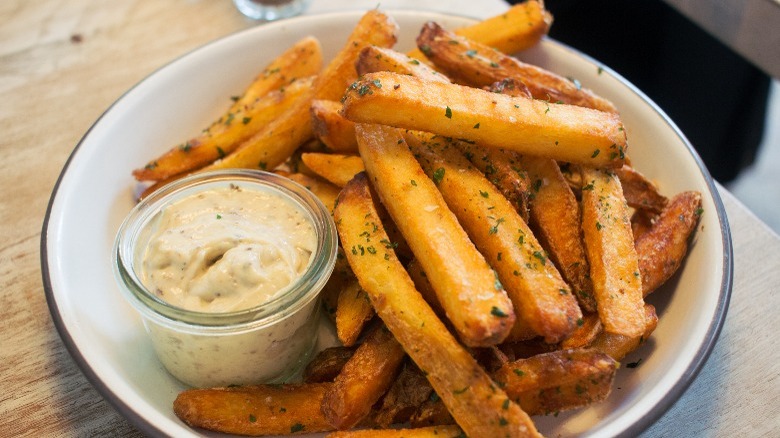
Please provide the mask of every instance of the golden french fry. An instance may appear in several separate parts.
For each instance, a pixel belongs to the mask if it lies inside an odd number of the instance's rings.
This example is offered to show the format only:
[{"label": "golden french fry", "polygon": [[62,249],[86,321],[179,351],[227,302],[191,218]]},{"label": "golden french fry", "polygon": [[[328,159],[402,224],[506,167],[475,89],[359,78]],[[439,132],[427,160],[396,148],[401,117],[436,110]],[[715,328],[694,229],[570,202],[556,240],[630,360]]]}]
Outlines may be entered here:
[{"label": "golden french fry", "polygon": [[476,87],[485,87],[507,78],[518,80],[528,88],[533,98],[544,100],[551,104],[563,103],[614,113],[618,112],[612,103],[589,90],[573,79],[568,79],[537,66],[521,62],[516,58],[497,51],[491,47],[447,31],[435,22],[428,22],[423,27],[417,39],[417,45],[422,51],[435,65],[456,82]]},{"label": "golden french fry", "polygon": [[271,91],[290,84],[300,78],[315,75],[321,70],[323,63],[322,53],[320,43],[316,38],[310,36],[303,38],[266,66],[245,90],[242,95],[238,96],[228,113],[235,113],[241,108],[250,105],[258,99]]},{"label": "golden french fry", "polygon": [[446,76],[418,60],[391,49],[384,48],[373,46],[369,46],[362,50],[357,62],[356,67],[359,76],[369,73],[381,71],[388,71],[400,74],[412,75],[422,79],[449,83],[451,81]]},{"label": "golden french fry", "polygon": [[[479,42],[487,46],[492,47],[504,53],[511,54],[527,49],[537,44],[548,31],[553,20],[552,16],[544,7],[541,1],[529,0],[515,5],[504,13],[479,22],[473,25],[455,30],[455,33]],[[419,49],[415,49],[408,55],[420,59],[424,56]]]},{"label": "golden french fry", "polygon": [[697,192],[690,191],[678,194],[671,200],[647,232],[638,237],[635,242],[635,246],[639,259],[639,270],[641,274],[643,294],[645,296],[660,286],[674,274],[680,266],[687,252],[689,239],[697,224],[702,213],[701,206],[701,195]]},{"label": "golden french fry", "polygon": [[331,150],[337,153],[357,153],[357,144],[355,136],[354,123],[346,119],[339,114],[341,103],[336,101],[315,99],[311,104],[311,113],[314,135],[321,141]]},{"label": "golden french fry", "polygon": [[581,348],[589,346],[602,331],[602,326],[597,313],[586,313],[578,323],[577,329],[566,339],[559,344],[559,349],[570,349]]},{"label": "golden french fry", "polygon": [[303,143],[314,135],[310,111],[312,99],[339,100],[347,86],[354,81],[357,76],[354,65],[360,50],[368,45],[391,46],[396,42],[397,24],[388,16],[376,10],[371,10],[366,13],[357,24],[344,47],[318,76],[311,88],[295,104],[262,130],[243,143],[238,149],[206,169],[236,168],[250,168],[273,169],[285,160]]},{"label": "golden french fry", "polygon": [[406,353],[390,331],[382,325],[376,325],[344,366],[332,385],[326,390],[321,407],[323,415],[334,428],[342,430],[354,427],[370,413],[371,408],[391,386]]},{"label": "golden french fry", "polygon": [[627,205],[623,196],[619,180],[615,174],[607,171],[583,167],[581,171],[582,177],[582,226],[593,286],[599,316],[606,332],[632,337],[640,336],[645,330],[645,319],[642,286],[637,253],[634,245]]},{"label": "golden french fry", "polygon": [[322,432],[333,430],[320,410],[320,405],[327,390],[333,384],[324,383],[320,384],[296,384],[247,386],[209,389],[192,389],[181,392],[175,400],[173,406],[174,412],[182,421],[191,426],[219,432],[246,435],[273,435]]},{"label": "golden french fry", "polygon": [[371,320],[374,315],[374,311],[366,294],[360,287],[356,279],[354,279],[343,288],[339,295],[336,310],[336,318],[335,320],[337,336],[344,346],[350,346],[356,343],[366,324]]},{"label": "golden french fry", "polygon": [[621,166],[621,168],[614,170],[620,180],[626,200],[629,206],[638,209],[648,210],[654,213],[660,213],[668,202],[668,199],[659,192],[657,186],[634,168],[628,165]]},{"label": "golden french fry", "polygon": [[649,338],[657,326],[658,318],[654,306],[649,304],[645,304],[643,309],[645,317],[645,326],[642,333],[637,336],[629,336],[610,333],[603,331],[597,335],[589,347],[605,353],[617,361],[621,360],[628,354],[633,351]]},{"label": "golden french fry", "polygon": [[[368,294],[377,313],[408,354],[426,376],[438,395],[443,401],[466,434],[477,437],[508,436],[539,436],[531,420],[515,403],[511,402],[501,388],[495,385],[474,359],[454,338],[420,295],[390,246],[380,244],[388,239],[373,203],[366,173],[360,173],[342,191],[334,215],[343,245],[347,248],[365,248],[362,252],[346,251],[349,262],[361,284]],[[421,170],[417,178],[424,177]]]},{"label": "golden french fry", "polygon": [[301,156],[302,161],[310,170],[339,187],[343,187],[358,173],[364,170],[364,165],[362,159],[358,156],[322,153],[303,153]]},{"label": "golden french fry", "polygon": [[568,410],[604,400],[610,393],[613,380],[619,364],[609,356],[594,349],[577,349],[573,350],[559,350],[508,363],[493,375],[496,380],[501,383],[509,396],[518,402],[525,411],[532,415],[548,414]]},{"label": "golden french fry", "polygon": [[422,266],[447,316],[463,342],[470,346],[486,346],[500,343],[507,335],[516,320],[512,304],[490,266],[476,249],[435,186],[440,178],[434,176],[433,181],[427,177],[407,145],[400,131],[389,127],[358,124],[356,130],[360,152],[368,173],[382,202]]},{"label": "golden french fry", "polygon": [[452,425],[445,425],[441,426],[432,426],[420,428],[406,429],[369,429],[346,431],[339,431],[328,434],[325,438],[456,438],[463,437],[463,432],[458,426]]},{"label": "golden french fry", "polygon": [[439,135],[472,141],[487,147],[494,147],[597,167],[620,167],[625,160],[626,136],[619,116],[582,107],[509,96],[453,84],[425,81],[414,77],[385,72],[366,74],[347,90],[342,113],[347,119],[362,123],[375,123],[434,133]]},{"label": "golden french fry", "polygon": [[523,159],[522,168],[528,172],[532,188],[530,207],[531,225],[535,233],[566,281],[570,284],[577,299],[583,309],[590,312],[595,312],[596,306],[590,274],[582,236],[580,205],[561,172],[557,163],[550,159],[528,156]]},{"label": "golden french fry", "polygon": [[472,166],[460,150],[443,138],[408,133],[405,137],[410,149],[428,176],[434,179],[438,188],[447,204],[474,243],[495,271],[513,303],[518,319],[526,323],[539,335],[544,336],[548,343],[556,343],[566,338],[576,328],[576,322],[582,316],[575,298],[544,250],[539,244],[530,229],[510,203],[479,170]]},{"label": "golden french fry", "polygon": [[314,76],[296,79],[281,90],[270,91],[253,102],[237,109],[232,109],[197,136],[171,149],[142,168],[132,171],[137,180],[161,181],[173,176],[196,170],[226,156],[238,147],[242,143],[274,120],[278,114],[291,107],[312,85]]},{"label": "golden french fry", "polygon": [[292,173],[276,171],[275,173],[280,174],[300,184],[313,193],[325,206],[329,212],[332,212],[335,205],[335,201],[341,189],[327,181],[300,173]]}]

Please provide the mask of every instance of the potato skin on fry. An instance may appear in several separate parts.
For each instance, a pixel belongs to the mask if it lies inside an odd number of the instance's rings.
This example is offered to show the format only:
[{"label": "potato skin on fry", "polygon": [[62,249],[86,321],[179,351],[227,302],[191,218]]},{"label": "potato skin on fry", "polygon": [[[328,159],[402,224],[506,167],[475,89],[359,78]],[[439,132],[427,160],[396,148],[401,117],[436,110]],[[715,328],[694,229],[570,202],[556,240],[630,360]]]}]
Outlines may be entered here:
[{"label": "potato skin on fry", "polygon": [[522,62],[515,58],[495,50],[491,47],[455,34],[446,30],[434,22],[428,22],[423,27],[417,39],[417,45],[434,64],[452,78],[455,82],[476,87],[486,87],[505,78],[516,80],[527,86],[533,98],[553,103],[563,103],[585,107],[612,113],[617,113],[615,106],[607,100],[584,88],[578,83],[536,66]]},{"label": "potato skin on fry", "polygon": [[319,409],[326,390],[332,385],[330,383],[314,384],[265,385],[206,389],[195,389],[187,390],[179,394],[173,404],[174,413],[188,425],[219,432],[246,435],[273,435],[321,432],[333,430]]},{"label": "potato skin on fry", "polygon": [[339,113],[341,106],[339,102],[327,100],[314,99],[310,107],[314,135],[321,141],[331,150],[338,153],[357,153],[357,145],[354,128],[354,123],[342,117]]},{"label": "potato skin on fry", "polygon": [[689,239],[697,224],[701,215],[701,193],[690,191],[678,194],[673,198],[647,232],[643,233],[636,241],[635,245],[639,260],[639,269],[641,274],[643,291],[645,296],[666,282],[679,268],[687,252]]},{"label": "potato skin on fry", "polygon": [[654,306],[645,303],[644,310],[646,324],[642,333],[638,336],[628,336],[610,333],[603,331],[595,337],[590,347],[608,355],[617,361],[622,360],[625,356],[633,351],[649,338],[657,326],[658,318]]},{"label": "potato skin on fry", "polygon": [[626,136],[618,115],[575,106],[509,96],[453,84],[426,81],[413,77],[387,72],[366,74],[346,91],[342,115],[355,122],[382,124],[402,128],[424,131],[444,136],[474,141],[486,147],[502,148],[532,155],[541,155],[563,161],[579,163],[595,167],[621,167],[625,158]]},{"label": "potato skin on fry", "polygon": [[458,426],[452,425],[442,425],[411,429],[385,429],[383,430],[371,429],[347,431],[339,431],[328,434],[325,438],[458,438],[463,436],[463,432]]},{"label": "potato skin on fry", "polygon": [[472,436],[539,436],[531,419],[515,404],[508,400],[504,392],[496,386],[474,359],[454,338],[415,289],[414,285],[390,246],[380,244],[388,239],[373,203],[366,174],[360,173],[342,191],[334,215],[343,245],[348,248],[371,245],[375,250],[355,253],[347,250],[347,256],[354,272],[369,295],[376,311],[407,353],[427,376],[428,380],[466,433]]},{"label": "potato skin on fry", "polygon": [[344,366],[332,385],[326,391],[322,401],[321,410],[330,425],[339,430],[352,428],[368,415],[373,405],[391,386],[406,354],[391,332],[382,325],[377,325]]}]

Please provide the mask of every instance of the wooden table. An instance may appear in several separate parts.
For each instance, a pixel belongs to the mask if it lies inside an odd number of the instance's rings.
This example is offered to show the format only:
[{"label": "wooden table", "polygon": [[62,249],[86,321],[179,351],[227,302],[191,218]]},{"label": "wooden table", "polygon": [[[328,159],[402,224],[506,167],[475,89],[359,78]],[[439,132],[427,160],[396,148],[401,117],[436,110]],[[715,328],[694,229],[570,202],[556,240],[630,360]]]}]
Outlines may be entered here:
[{"label": "wooden table", "polygon": [[[68,354],[50,318],[42,286],[39,249],[42,223],[52,188],[70,152],[90,126],[124,91],[170,60],[213,39],[256,24],[237,14],[229,0],[115,0],[109,1],[87,0],[0,1],[0,141],[0,181],[4,189],[0,206],[0,362],[0,436],[137,436],[137,430],[115,411],[88,382]],[[780,275],[780,239],[726,191],[721,189],[733,234],[735,261],[734,289],[724,330],[706,366],[681,399],[645,434],[651,436],[710,436],[780,434],[780,424],[774,408],[780,405],[780,350],[775,344]],[[309,13],[336,8],[336,3],[315,1]],[[359,1],[354,7],[373,8],[376,2]],[[464,11],[450,3],[451,10]]]}]

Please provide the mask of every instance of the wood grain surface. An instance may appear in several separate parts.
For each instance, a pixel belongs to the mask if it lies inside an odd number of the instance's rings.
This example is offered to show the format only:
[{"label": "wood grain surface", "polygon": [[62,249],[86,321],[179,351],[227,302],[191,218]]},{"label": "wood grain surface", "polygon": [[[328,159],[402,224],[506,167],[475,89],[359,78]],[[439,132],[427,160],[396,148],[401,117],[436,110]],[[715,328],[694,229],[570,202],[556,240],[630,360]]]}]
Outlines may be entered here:
[{"label": "wood grain surface", "polygon": [[[229,0],[5,0],[0,3],[0,181],[0,329],[0,436],[141,436],[140,432],[113,409],[89,383],[65,348],[52,322],[43,289],[40,260],[41,227],[51,192],[69,155],[89,127],[123,92],[167,62],[211,40],[256,24],[239,15]],[[682,397],[644,436],[780,436],[780,421],[775,411],[780,404],[780,349],[775,344],[776,309],[780,306],[780,239],[727,192],[721,188],[733,233],[735,256],[734,290],[728,315],[721,337],[704,369]],[[336,7],[324,1],[314,2],[312,12]]]}]

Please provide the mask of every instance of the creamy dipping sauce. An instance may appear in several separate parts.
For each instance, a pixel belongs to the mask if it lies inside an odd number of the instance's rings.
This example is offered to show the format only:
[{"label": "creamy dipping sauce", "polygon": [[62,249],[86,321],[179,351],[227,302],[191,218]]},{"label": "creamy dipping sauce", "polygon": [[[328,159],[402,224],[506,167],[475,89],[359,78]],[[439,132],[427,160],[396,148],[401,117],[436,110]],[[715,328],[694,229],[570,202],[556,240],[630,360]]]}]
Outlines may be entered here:
[{"label": "creamy dipping sauce", "polygon": [[317,237],[310,221],[301,210],[287,200],[274,193],[255,190],[247,190],[235,185],[203,191],[175,202],[164,209],[142,259],[141,280],[147,288],[161,299],[175,306],[198,312],[222,313],[248,309],[269,301],[297,279],[306,271],[317,245]]}]

